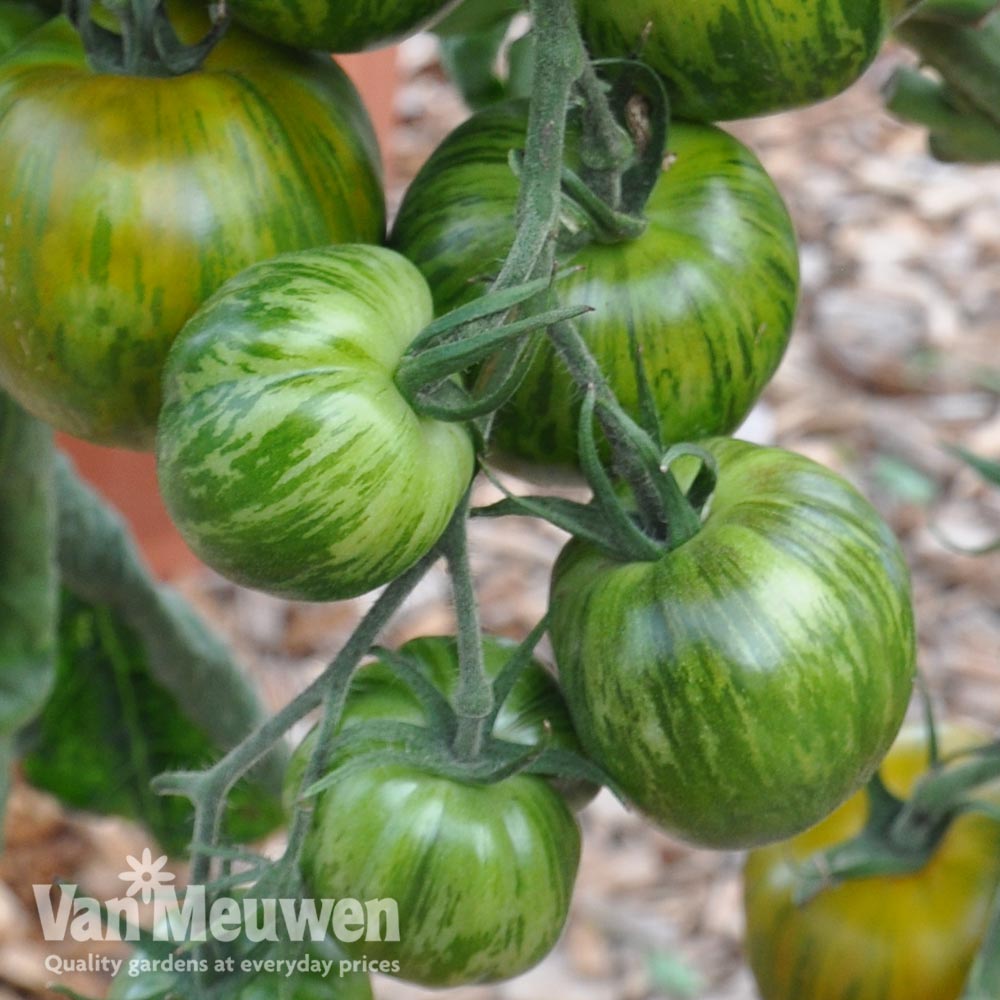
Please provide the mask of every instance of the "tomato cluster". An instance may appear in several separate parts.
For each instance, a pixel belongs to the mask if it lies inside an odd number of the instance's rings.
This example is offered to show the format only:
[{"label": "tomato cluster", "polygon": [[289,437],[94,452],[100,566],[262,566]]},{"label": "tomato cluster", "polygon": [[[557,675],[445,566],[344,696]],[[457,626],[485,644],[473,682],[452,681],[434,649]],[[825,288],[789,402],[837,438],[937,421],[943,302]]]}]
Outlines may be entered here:
[{"label": "tomato cluster", "polygon": [[[898,544],[873,508],[846,481],[801,456],[730,439],[772,376],[788,342],[799,294],[795,233],[780,195],[754,154],[710,122],[812,102],[845,88],[873,58],[896,11],[883,0],[576,2],[583,37],[594,55],[624,58],[641,51],[675,106],[664,161],[630,235],[599,228],[600,198],[580,188],[594,168],[582,118],[569,118],[566,175],[558,263],[571,269],[552,285],[545,308],[590,307],[575,326],[624,414],[658,447],[652,481],[670,481],[697,522],[694,536],[673,544],[669,517],[650,531],[636,477],[629,479],[620,534],[645,530],[646,559],[613,548],[594,531],[568,541],[551,574],[549,630],[560,680],[498,639],[482,642],[480,679],[499,704],[469,711],[477,655],[451,637],[424,638],[377,656],[353,678],[329,747],[307,737],[288,770],[289,808],[311,810],[299,861],[306,888],[319,898],[396,899],[405,937],[345,946],[365,959],[387,959],[403,978],[436,987],[501,979],[530,968],[554,946],[566,919],[581,847],[575,814],[601,778],[658,827],[699,844],[723,848],[765,844],[800,833],[841,805],[875,771],[898,731],[913,686],[914,632],[907,571]],[[291,48],[349,51],[386,43],[448,12],[445,0],[232,0],[235,26],[200,64],[179,72],[108,69],[88,45],[115,32],[79,34],[64,17],[45,22],[0,63],[0,385],[34,415],[95,442],[156,449],[162,494],[182,533],[205,562],[236,582],[290,599],[342,600],[388,585],[441,545],[475,478],[477,451],[539,475],[592,473],[586,390],[546,341],[528,359],[488,433],[436,403],[449,392],[469,400],[501,362],[479,355],[435,378],[433,400],[404,391],[396,375],[420,352],[457,355],[449,313],[481,305],[517,237],[518,159],[527,144],[528,107],[515,101],[480,111],[442,143],[408,189],[388,244],[374,139],[357,95],[331,59]],[[811,931],[780,929],[750,939],[754,965],[773,998],[821,994],[767,971],[795,961]],[[794,846],[752,858],[749,912],[789,912],[783,885],[767,874]],[[192,42],[208,29],[202,13],[177,3],[170,13],[182,40]],[[697,441],[699,449],[676,462],[661,455],[669,445]],[[609,430],[593,450],[606,464],[617,443]],[[117,997],[161,995],[121,980]],[[302,981],[294,996],[343,994]],[[238,996],[276,995],[262,978]],[[8,1],[0,16],[30,29]],[[710,501],[703,494],[706,469],[716,478]],[[477,724],[471,752],[460,738]]]}]

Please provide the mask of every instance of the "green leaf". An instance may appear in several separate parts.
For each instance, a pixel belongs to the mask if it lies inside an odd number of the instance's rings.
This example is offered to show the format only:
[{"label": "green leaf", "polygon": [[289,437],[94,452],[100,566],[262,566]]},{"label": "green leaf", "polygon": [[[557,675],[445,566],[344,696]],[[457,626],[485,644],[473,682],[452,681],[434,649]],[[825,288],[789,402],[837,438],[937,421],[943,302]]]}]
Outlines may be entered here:
[{"label": "green leaf", "polygon": [[[168,851],[180,850],[190,837],[191,804],[155,796],[148,787],[151,777],[166,769],[192,770],[209,764],[245,738],[265,718],[260,703],[223,642],[213,634],[176,592],[152,579],[120,516],[76,477],[69,462],[61,457],[54,470],[57,505],[57,564],[65,588],[60,615],[57,677],[53,694],[33,730],[32,743],[23,767],[30,780],[73,805],[143,819]],[[233,794],[228,834],[238,840],[255,839],[281,823],[280,797],[285,755],[274,751],[249,775],[249,786]]]},{"label": "green leaf", "polygon": [[928,128],[930,132],[929,142],[932,154],[941,161],[949,162],[986,163],[1000,161],[1000,125],[950,91],[947,85],[918,70],[900,66],[889,80],[883,91],[887,109],[899,118]]},{"label": "green leaf", "polygon": [[[175,696],[189,718],[212,738],[219,748],[226,751],[244,739],[264,718],[261,706],[226,645],[201,620],[175,590],[152,579],[120,515],[77,478],[69,462],[62,458],[55,469],[58,500],[58,560],[63,582],[76,596],[92,604],[107,606],[142,638],[152,675]],[[267,762],[267,780],[278,790],[282,784],[283,762],[273,755]]]},{"label": "green leaf", "polygon": [[526,6],[519,0],[466,0],[447,17],[437,24],[433,29],[439,37],[442,63],[449,76],[456,84],[469,108],[477,110],[512,96],[506,82],[499,77],[495,71],[497,60],[503,48],[511,21]]},{"label": "green leaf", "polygon": [[946,450],[960,459],[980,474],[985,480],[993,485],[1000,486],[1000,464],[980,457],[969,451],[959,446],[947,446]]},{"label": "green leaf", "polygon": [[[153,776],[168,769],[207,767],[220,753],[211,735],[192,721],[172,692],[159,681],[150,669],[150,658],[141,638],[107,607],[94,605],[65,591],[60,614],[58,667],[55,688],[38,721],[28,731],[29,750],[23,761],[24,774],[33,785],[48,790],[72,806],[143,821],[168,853],[180,853],[190,840],[193,809],[185,798],[157,796],[149,787]],[[280,800],[256,781],[238,784],[230,798],[225,833],[237,842],[253,841],[271,831],[284,820]]]},{"label": "green leaf", "polygon": [[458,88],[466,104],[474,111],[503,100],[506,95],[505,86],[493,70],[506,36],[507,25],[503,24],[485,31],[464,35],[458,35],[441,38],[440,43],[441,61],[448,75]]},{"label": "green leaf", "polygon": [[1000,19],[990,18],[978,28],[959,27],[911,17],[898,26],[896,32],[899,39],[918,53],[926,65],[936,70],[945,84],[949,102],[967,114],[975,112],[1000,129]]},{"label": "green leaf", "polygon": [[882,486],[900,501],[918,505],[927,505],[934,500],[937,490],[934,480],[907,462],[892,455],[879,455],[875,461],[873,469],[874,476]]},{"label": "green leaf", "polygon": [[681,956],[661,951],[650,955],[648,961],[650,977],[657,990],[676,1000],[696,997],[704,990],[704,984],[698,972]]},{"label": "green leaf", "polygon": [[5,802],[17,734],[25,724],[31,721],[43,705],[53,682],[57,591],[55,553],[56,504],[53,483],[53,450],[51,429],[30,417],[4,395],[0,393],[0,814]]},{"label": "green leaf", "polygon": [[1000,995],[1000,890],[994,899],[992,916],[982,946],[970,972],[961,1000],[990,1000]]},{"label": "green leaf", "polygon": [[951,24],[972,25],[979,24],[1000,7],[998,0],[924,0],[915,6],[910,16],[918,17],[923,20],[938,21]]},{"label": "green leaf", "polygon": [[485,31],[503,24],[505,27],[514,16],[525,9],[524,0],[466,0],[434,26],[434,32],[442,37],[448,37]]}]

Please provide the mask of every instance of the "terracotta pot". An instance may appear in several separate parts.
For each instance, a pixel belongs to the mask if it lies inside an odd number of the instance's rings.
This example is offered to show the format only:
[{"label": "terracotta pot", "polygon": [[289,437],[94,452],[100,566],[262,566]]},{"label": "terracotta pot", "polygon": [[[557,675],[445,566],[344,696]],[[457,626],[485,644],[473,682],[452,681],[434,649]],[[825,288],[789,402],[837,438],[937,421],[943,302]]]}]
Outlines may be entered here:
[{"label": "terracotta pot", "polygon": [[188,548],[170,520],[157,488],[154,458],[152,454],[101,447],[59,433],[57,444],[72,460],[82,478],[92,485],[101,495],[120,511],[128,523],[153,571],[162,578],[176,578],[197,569],[201,565]]},{"label": "terracotta pot", "polygon": [[337,60],[353,80],[372,119],[383,155],[383,163],[386,174],[386,181],[390,180],[391,160],[386,156],[391,146],[391,135],[394,122],[394,100],[397,82],[397,54],[395,48],[386,48],[366,53],[336,56]]},{"label": "terracotta pot", "polygon": [[[150,454],[98,447],[60,433],[57,437],[58,444],[72,459],[82,477],[92,485],[124,515],[154,572],[162,578],[176,578],[197,569],[200,564],[174,527],[164,506],[157,487],[154,457]],[[396,83],[396,54],[394,49],[383,50],[338,58],[357,86],[373,120],[385,161],[390,144],[393,121],[393,100]]]}]

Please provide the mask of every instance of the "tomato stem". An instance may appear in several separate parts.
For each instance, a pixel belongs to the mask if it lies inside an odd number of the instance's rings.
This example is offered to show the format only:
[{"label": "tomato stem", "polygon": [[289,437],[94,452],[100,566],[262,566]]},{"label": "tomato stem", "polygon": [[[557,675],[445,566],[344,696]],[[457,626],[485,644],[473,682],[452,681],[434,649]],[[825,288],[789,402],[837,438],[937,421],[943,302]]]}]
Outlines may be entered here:
[{"label": "tomato stem", "polygon": [[[205,884],[211,871],[212,847],[217,842],[227,795],[238,779],[264,758],[294,724],[322,703],[324,713],[317,736],[316,746],[303,775],[303,789],[316,782],[322,774],[332,734],[336,727],[353,672],[374,643],[378,635],[441,554],[436,546],[432,551],[385,589],[336,656],[317,679],[277,713],[266,720],[242,742],[200,775],[203,779],[194,795],[195,817],[191,857],[191,880],[193,884]],[[291,821],[285,858],[295,858],[300,850],[311,814],[309,810],[297,809]],[[164,774],[154,780],[154,789],[172,793],[172,774]]]},{"label": "tomato stem", "polygon": [[857,878],[888,874],[903,875],[918,872],[926,865],[957,816],[977,809],[990,810],[990,805],[976,803],[975,791],[1000,779],[1000,742],[980,747],[932,767],[919,781],[908,799],[900,800],[889,793],[877,773],[870,781],[867,790],[869,801],[869,821],[859,835],[809,859],[802,868],[797,902],[803,903],[827,886]]},{"label": "tomato stem", "polygon": [[991,919],[982,945],[974,962],[960,1000],[993,1000],[1000,995],[1000,889],[995,895]]},{"label": "tomato stem", "polygon": [[512,286],[541,275],[549,269],[542,259],[557,235],[561,205],[561,171],[565,142],[567,110],[575,85],[587,62],[574,11],[574,4],[568,0],[532,0],[531,6],[537,39],[534,66],[534,87],[529,109],[528,125],[516,217],[517,235],[494,285],[494,291]]},{"label": "tomato stem", "polygon": [[454,404],[439,392],[442,384],[495,354],[499,348],[526,337],[552,323],[582,315],[591,309],[586,306],[569,306],[531,314],[526,317],[460,339],[429,345],[415,352],[408,352],[398,366],[394,379],[397,388],[417,412],[437,419],[462,422],[479,412],[479,400],[470,396],[464,404]]},{"label": "tomato stem", "polygon": [[117,21],[118,31],[110,30],[95,21],[92,15],[92,0],[67,0],[66,13],[80,35],[89,64],[96,73],[148,77],[169,77],[182,75],[198,70],[228,28],[229,16],[224,4],[213,7],[210,27],[202,39],[191,45],[183,43],[176,34],[165,8],[164,0],[129,0],[107,5]]},{"label": "tomato stem", "polygon": [[589,190],[612,213],[620,212],[622,204],[622,175],[632,161],[634,146],[631,138],[612,113],[607,96],[606,85],[600,80],[592,63],[587,62],[577,84],[584,100],[582,159],[585,168],[582,179]]},{"label": "tomato stem", "polygon": [[595,394],[595,412],[611,448],[617,470],[632,490],[644,531],[651,538],[665,541],[670,549],[677,548],[698,533],[701,525],[698,513],[690,504],[671,472],[661,467],[662,458],[654,441],[621,407],[600,368],[580,334],[571,322],[564,322],[549,328],[552,342],[577,385],[586,393],[592,389]]},{"label": "tomato stem", "polygon": [[937,71],[941,79],[941,87],[919,85],[912,75],[897,77],[890,95],[890,109],[930,127],[932,151],[941,159],[978,161],[997,159],[1000,142],[1000,20],[991,17],[977,27],[959,19],[949,22],[942,14],[947,9],[968,8],[969,4],[946,4],[940,0],[932,6],[920,7],[896,28],[896,36],[920,55],[923,63]]},{"label": "tomato stem", "polygon": [[453,705],[458,720],[453,749],[456,757],[463,762],[478,759],[488,735],[494,708],[493,689],[486,672],[483,655],[481,627],[468,550],[468,496],[463,501],[443,539],[443,547],[451,578],[458,628],[459,678]]}]

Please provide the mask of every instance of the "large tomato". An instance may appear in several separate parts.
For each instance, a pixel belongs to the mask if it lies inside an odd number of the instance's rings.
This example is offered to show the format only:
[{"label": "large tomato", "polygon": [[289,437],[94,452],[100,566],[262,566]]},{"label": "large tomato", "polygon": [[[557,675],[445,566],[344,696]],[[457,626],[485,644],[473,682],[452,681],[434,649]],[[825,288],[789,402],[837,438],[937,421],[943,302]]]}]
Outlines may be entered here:
[{"label": "large tomato", "polygon": [[[223,281],[251,263],[288,250],[351,240],[378,241],[383,230],[383,206],[374,141],[364,110],[346,77],[328,58],[294,53],[234,29],[211,53],[203,69],[178,77],[139,78],[91,71],[74,29],[58,17],[4,59],[0,76],[0,385],[29,411],[68,432],[98,442],[141,448],[151,447],[160,399],[160,372],[169,344],[188,317]],[[196,33],[197,26],[182,17],[181,27]]]},{"label": "large tomato", "polygon": [[347,245],[287,254],[252,266],[225,284],[186,324],[171,349],[164,370],[163,403],[157,445],[158,474],[163,497],[176,524],[196,554],[216,570],[239,583],[292,599],[336,600],[364,593],[398,576],[434,546],[474,475],[474,450],[466,428],[418,416],[393,383],[395,369],[408,344],[432,318],[430,295],[418,271],[397,253],[375,246]]},{"label": "large tomato", "polygon": [[[538,660],[532,658],[499,708],[492,735],[501,740],[533,746],[549,738],[553,747],[578,751],[580,747],[557,682]],[[363,667],[353,679],[341,719],[342,730],[367,721],[386,719],[427,726],[430,722],[423,706],[410,687],[378,657]],[[448,699],[453,698],[457,689],[459,670],[457,642],[453,635],[414,638],[399,648],[399,655]],[[498,676],[517,646],[512,641],[492,636],[483,636],[484,668],[491,681]],[[586,805],[596,794],[597,788],[592,783],[559,778],[551,781],[576,809]],[[312,741],[307,739],[293,757],[289,767],[287,787],[295,793]]]},{"label": "large tomato", "polygon": [[667,84],[675,115],[709,122],[771,113],[822,100],[843,91],[870,65],[887,35],[894,14],[905,5],[899,0],[617,0],[576,0],[584,35],[592,54],[599,57],[636,55],[660,73]]},{"label": "large tomato", "polygon": [[[794,903],[798,865],[817,852],[826,850],[860,833],[867,815],[867,797],[860,792],[824,821],[794,839],[751,852],[745,871],[748,956],[764,1000],[957,1000],[985,932],[1000,879],[1000,822],[980,814],[966,814],[953,823],[926,866],[913,874],[871,876],[826,889],[800,907]],[[905,728],[879,772],[890,791],[904,798],[928,765],[926,735],[921,728]],[[946,727],[939,736],[946,753],[985,742],[982,737],[963,727]],[[1000,797],[1000,787],[992,786],[992,799]]]},{"label": "large tomato", "polygon": [[267,37],[301,48],[320,49],[337,53],[355,52],[388,44],[418,31],[459,0],[303,0],[232,0],[231,9],[237,21]]},{"label": "large tomato", "polygon": [[36,5],[26,0],[0,0],[0,54],[4,53],[46,21],[49,16]]},{"label": "large tomato", "polygon": [[[563,796],[545,779],[522,773],[488,785],[437,775],[433,768],[365,756],[374,739],[342,747],[331,762],[330,775],[336,780],[318,794],[303,858],[303,875],[313,894],[321,898],[392,899],[398,904],[399,940],[342,942],[350,954],[399,963],[398,976],[436,988],[510,978],[532,966],[553,947],[565,922],[579,858],[580,830]],[[517,683],[499,714],[494,733],[513,742],[537,743],[548,718],[555,745],[576,746],[561,701],[541,667],[533,664]],[[344,729],[378,719],[430,724],[410,693],[378,662],[362,668],[345,706]],[[444,696],[452,695],[457,685],[457,659],[454,640],[436,637],[409,642],[401,650]],[[293,757],[288,779],[289,793],[297,795],[311,740],[306,741]],[[511,651],[506,645],[486,641],[487,670],[493,675]]]},{"label": "large tomato", "polygon": [[705,846],[738,847],[788,837],[821,819],[866,780],[891,745],[907,705],[914,677],[914,634],[908,575],[897,541],[872,507],[845,480],[802,456],[728,439],[708,443],[719,464],[719,483],[699,534],[653,562],[624,563],[577,539],[567,544],[552,571],[550,632],[565,696],[583,748],[618,781],[635,806],[663,829]]},{"label": "large tomato", "polygon": [[[712,127],[676,124],[670,133],[671,160],[647,204],[648,229],[631,243],[592,244],[560,257],[560,265],[582,269],[557,285],[562,303],[591,305],[596,310],[576,322],[626,410],[639,417],[636,365],[642,364],[658,412],[661,434],[670,443],[731,432],[743,419],[776,368],[787,343],[797,299],[797,250],[791,223],[780,196],[756,158],[733,138]],[[480,295],[486,278],[498,271],[513,240],[518,182],[508,164],[509,150],[524,146],[525,106],[516,104],[485,110],[457,129],[434,153],[407,192],[391,237],[392,245],[414,261],[428,280],[439,313]],[[580,394],[549,345],[544,345],[516,396],[497,414],[492,444],[508,457],[545,466],[575,467]],[[578,140],[571,135],[571,160]]]}]

